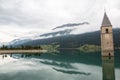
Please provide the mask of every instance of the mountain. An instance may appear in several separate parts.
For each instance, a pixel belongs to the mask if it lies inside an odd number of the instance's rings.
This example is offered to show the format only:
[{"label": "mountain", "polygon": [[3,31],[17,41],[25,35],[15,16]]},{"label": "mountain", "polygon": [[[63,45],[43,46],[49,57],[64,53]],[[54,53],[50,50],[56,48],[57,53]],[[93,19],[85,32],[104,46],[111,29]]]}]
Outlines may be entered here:
[{"label": "mountain", "polygon": [[[79,29],[82,28],[83,30],[83,26],[85,29],[87,25],[89,27],[88,23],[89,24],[88,22],[82,22],[80,23],[72,23],[64,24],[54,28],[55,29],[51,29],[49,32],[45,33],[42,33],[42,34],[39,32],[31,32],[24,34],[26,35],[20,38],[16,39],[14,39],[14,40],[10,42],[3,43],[2,42],[0,46],[4,45],[2,44],[7,45],[20,45],[30,41],[40,39],[38,40],[42,39],[55,38],[53,37],[65,36],[73,34],[79,34]],[[84,31],[80,32],[83,33],[83,32]]]},{"label": "mountain", "polygon": [[25,43],[26,42],[30,41],[32,39],[14,39],[14,40],[8,43],[7,45],[20,45]]},{"label": "mountain", "polygon": [[[40,39],[32,40],[26,42],[22,44],[16,45],[15,43],[16,46],[25,45],[34,45],[32,46],[38,45],[51,44],[55,43],[60,45],[61,48],[76,48],[80,46],[85,44],[89,44],[100,45],[100,31],[94,31],[96,32],[92,32],[81,34],[73,35],[71,34],[63,36],[58,36],[44,39]],[[120,47],[120,43],[119,45],[120,41],[120,36],[117,35],[120,35],[120,30],[118,27],[117,29],[113,29],[114,43],[114,44],[116,47]]]},{"label": "mountain", "polygon": [[39,36],[41,37],[46,37],[50,36],[54,37],[60,35],[61,36],[68,35],[75,29],[64,29],[66,30],[56,31],[58,32],[54,32],[46,33]]},{"label": "mountain", "polygon": [[79,45],[88,44],[95,44],[100,45],[100,38],[99,33],[101,32],[97,31],[96,32],[88,33],[77,35],[71,35],[61,36],[50,38],[44,39],[40,39],[34,40],[24,43],[24,45],[35,45],[33,46],[38,45],[50,44],[55,43],[60,44],[60,47],[63,48],[73,48],[81,46]]}]

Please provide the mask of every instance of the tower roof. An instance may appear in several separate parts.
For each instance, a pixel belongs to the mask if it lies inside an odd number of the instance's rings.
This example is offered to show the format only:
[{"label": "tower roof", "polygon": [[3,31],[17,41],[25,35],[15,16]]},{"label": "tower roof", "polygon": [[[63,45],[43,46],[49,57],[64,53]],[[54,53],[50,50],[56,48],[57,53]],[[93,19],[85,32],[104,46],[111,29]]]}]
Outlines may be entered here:
[{"label": "tower roof", "polygon": [[105,11],[103,19],[101,27],[102,25],[103,27],[106,26],[111,26],[111,23],[106,13]]}]

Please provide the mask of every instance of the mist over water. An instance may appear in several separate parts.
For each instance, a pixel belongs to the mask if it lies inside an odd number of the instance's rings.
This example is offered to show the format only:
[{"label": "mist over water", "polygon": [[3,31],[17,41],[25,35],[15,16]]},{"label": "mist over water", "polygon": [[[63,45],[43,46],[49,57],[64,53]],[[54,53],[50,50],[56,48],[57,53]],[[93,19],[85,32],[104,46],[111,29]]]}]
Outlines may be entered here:
[{"label": "mist over water", "polygon": [[[60,51],[60,53],[55,53],[53,54],[47,53],[37,56],[39,55],[32,55],[28,57],[21,57],[22,54],[12,55],[12,57],[11,58],[8,54],[4,59],[0,58],[0,80],[102,80],[102,63],[100,53],[84,53],[77,51]],[[120,68],[119,57],[115,57],[115,72],[116,80],[119,80],[120,78],[119,76],[120,72]],[[116,51],[116,56],[120,55]],[[1,54],[0,56],[2,56]]]}]

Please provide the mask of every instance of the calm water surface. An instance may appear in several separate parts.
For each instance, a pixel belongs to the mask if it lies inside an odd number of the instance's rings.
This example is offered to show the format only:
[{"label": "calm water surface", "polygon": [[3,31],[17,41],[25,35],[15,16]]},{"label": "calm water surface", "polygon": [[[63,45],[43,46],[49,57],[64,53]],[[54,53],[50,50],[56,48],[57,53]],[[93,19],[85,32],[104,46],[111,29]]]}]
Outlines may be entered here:
[{"label": "calm water surface", "polygon": [[[109,80],[112,80],[112,77],[114,77],[114,68],[113,63],[115,60],[115,76],[116,80],[120,80],[120,51],[115,51],[115,57],[113,62],[113,58],[110,59],[112,60],[108,60],[105,58],[101,58],[101,56],[100,52],[98,53],[81,53],[83,52],[68,50],[70,51],[60,51],[60,53],[49,53],[32,55],[22,54],[7,55],[3,57],[4,56],[0,55],[0,80],[103,80],[103,76],[110,78]],[[104,71],[102,71],[102,64],[104,67]],[[112,67],[109,67],[109,65],[112,65]],[[110,69],[112,71],[107,71]]]}]

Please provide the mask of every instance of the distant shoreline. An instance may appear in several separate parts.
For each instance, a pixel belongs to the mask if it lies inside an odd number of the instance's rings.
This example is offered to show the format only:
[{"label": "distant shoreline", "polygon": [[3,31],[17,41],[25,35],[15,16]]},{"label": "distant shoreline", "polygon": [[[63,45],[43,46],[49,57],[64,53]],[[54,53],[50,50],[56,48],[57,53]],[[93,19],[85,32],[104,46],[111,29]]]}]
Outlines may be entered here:
[{"label": "distant shoreline", "polygon": [[40,53],[44,53],[48,51],[46,50],[0,50],[0,54],[9,54],[22,53],[33,53],[31,54]]},{"label": "distant shoreline", "polygon": [[78,48],[57,48],[60,50],[78,50]]}]

